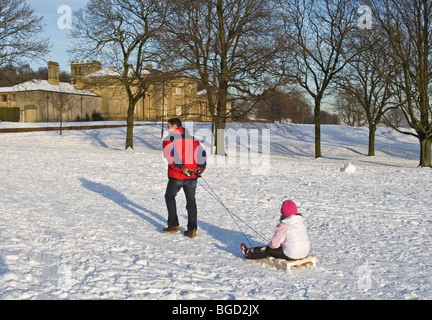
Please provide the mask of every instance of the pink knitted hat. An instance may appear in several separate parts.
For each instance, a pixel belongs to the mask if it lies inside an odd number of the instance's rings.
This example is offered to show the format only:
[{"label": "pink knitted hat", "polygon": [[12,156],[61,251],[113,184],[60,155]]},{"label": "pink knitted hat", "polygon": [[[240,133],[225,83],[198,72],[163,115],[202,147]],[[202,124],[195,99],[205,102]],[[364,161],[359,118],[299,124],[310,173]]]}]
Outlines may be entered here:
[{"label": "pink knitted hat", "polygon": [[282,216],[287,217],[291,216],[292,215],[296,215],[297,213],[297,208],[296,204],[292,201],[290,200],[286,200],[288,201],[284,201],[281,208],[281,212]]}]

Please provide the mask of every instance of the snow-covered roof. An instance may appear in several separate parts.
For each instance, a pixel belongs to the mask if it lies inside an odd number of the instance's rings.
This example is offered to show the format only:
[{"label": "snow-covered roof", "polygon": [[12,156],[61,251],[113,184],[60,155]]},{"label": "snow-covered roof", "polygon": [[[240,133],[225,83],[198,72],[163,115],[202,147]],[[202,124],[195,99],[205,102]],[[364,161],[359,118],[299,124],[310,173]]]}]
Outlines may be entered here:
[{"label": "snow-covered roof", "polygon": [[[122,76],[123,71],[113,67],[109,67],[102,69],[87,75],[83,78],[90,78],[109,77],[117,77]],[[144,75],[148,75],[150,71],[146,70],[143,70],[142,73]],[[133,76],[133,69],[129,70],[129,76]]]},{"label": "snow-covered roof", "polygon": [[[122,74],[123,70],[113,67],[107,67],[105,68],[97,71],[84,76],[85,79],[100,78],[118,78],[124,75]],[[142,76],[149,75],[151,71],[151,68],[147,68],[149,69],[143,69],[141,72]],[[198,97],[199,96],[203,96],[208,92],[204,89],[197,92]],[[130,68],[129,72],[129,76],[132,77],[134,76],[134,70]],[[162,71],[165,72],[170,72],[170,70],[166,70],[166,69]],[[186,73],[182,76],[187,77]]]},{"label": "snow-covered roof", "polygon": [[18,92],[33,91],[44,91],[61,93],[65,93],[79,95],[93,96],[97,97],[98,95],[92,92],[83,90],[79,90],[73,85],[69,83],[61,82],[57,85],[52,84],[45,80],[33,80],[26,82],[10,87],[0,87],[0,93]]}]

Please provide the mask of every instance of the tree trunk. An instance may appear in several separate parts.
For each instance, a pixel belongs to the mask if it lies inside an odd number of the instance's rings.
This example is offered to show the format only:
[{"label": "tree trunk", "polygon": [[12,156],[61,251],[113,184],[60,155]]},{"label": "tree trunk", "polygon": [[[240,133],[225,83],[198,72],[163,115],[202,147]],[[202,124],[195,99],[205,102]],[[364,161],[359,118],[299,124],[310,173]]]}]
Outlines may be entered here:
[{"label": "tree trunk", "polygon": [[129,102],[128,112],[127,117],[127,127],[126,140],[125,151],[129,148],[133,149],[133,141],[134,121],[134,113],[135,105],[134,101],[130,99]]},{"label": "tree trunk", "polygon": [[431,149],[432,137],[428,138],[424,135],[419,138],[420,144],[420,162],[419,166],[424,167],[432,167],[431,156]]},{"label": "tree trunk", "polygon": [[320,109],[321,101],[318,97],[315,101],[314,119],[315,125],[315,157],[316,159],[321,158],[321,111]]},{"label": "tree trunk", "polygon": [[369,124],[369,147],[368,156],[375,156],[375,142],[376,130],[376,126],[375,124],[371,124],[370,126]]}]

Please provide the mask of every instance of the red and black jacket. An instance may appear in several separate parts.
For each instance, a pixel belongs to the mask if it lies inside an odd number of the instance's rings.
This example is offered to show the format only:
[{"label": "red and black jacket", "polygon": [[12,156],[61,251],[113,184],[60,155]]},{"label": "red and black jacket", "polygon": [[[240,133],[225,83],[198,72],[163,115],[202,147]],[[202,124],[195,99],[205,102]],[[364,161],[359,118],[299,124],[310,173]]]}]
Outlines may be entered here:
[{"label": "red and black jacket", "polygon": [[189,131],[182,127],[178,127],[163,140],[163,155],[168,161],[168,177],[176,179],[195,179],[198,177],[194,174],[189,177],[183,174],[183,170],[186,168],[191,169],[194,171],[199,167],[203,173],[206,168],[206,161],[207,159],[206,152],[202,147],[199,141],[197,141],[194,137],[190,135]]}]

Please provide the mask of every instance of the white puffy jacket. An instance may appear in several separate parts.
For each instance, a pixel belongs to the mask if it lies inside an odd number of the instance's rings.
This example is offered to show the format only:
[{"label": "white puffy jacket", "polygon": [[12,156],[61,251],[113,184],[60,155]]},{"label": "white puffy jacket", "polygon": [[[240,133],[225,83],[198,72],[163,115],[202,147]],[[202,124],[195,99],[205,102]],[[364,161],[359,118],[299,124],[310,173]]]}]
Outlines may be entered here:
[{"label": "white puffy jacket", "polygon": [[288,257],[292,259],[301,259],[307,257],[309,253],[310,249],[310,243],[307,232],[306,223],[301,215],[294,215],[282,220],[279,224],[275,233],[269,245],[273,249],[278,249],[282,244],[284,254]]}]

